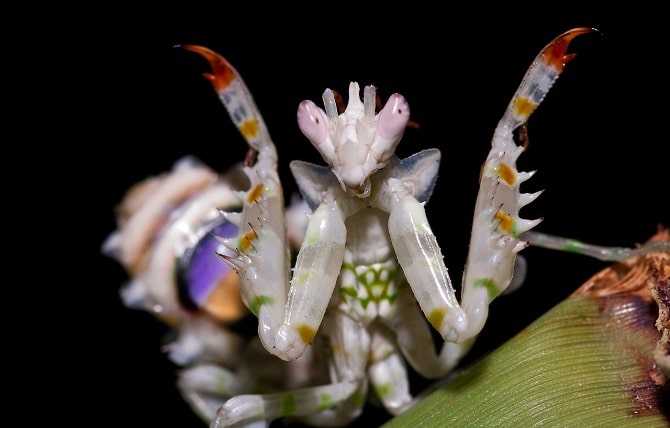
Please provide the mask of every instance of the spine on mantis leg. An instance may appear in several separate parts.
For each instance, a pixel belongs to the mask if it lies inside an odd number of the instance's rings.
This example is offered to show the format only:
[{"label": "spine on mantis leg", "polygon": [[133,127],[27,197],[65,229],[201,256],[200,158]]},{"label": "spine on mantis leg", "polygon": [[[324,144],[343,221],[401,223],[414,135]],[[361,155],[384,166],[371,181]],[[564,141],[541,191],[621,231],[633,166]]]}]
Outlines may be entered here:
[{"label": "spine on mantis leg", "polygon": [[290,253],[286,245],[286,234],[284,218],[284,198],[277,170],[277,153],[266,126],[249,90],[238,72],[224,57],[205,47],[194,45],[183,45],[182,48],[200,54],[209,62],[212,72],[203,74],[212,84],[233,122],[254,152],[255,160],[243,168],[250,181],[249,190],[238,194],[242,204],[242,213],[222,213],[233,223],[238,226],[238,236],[233,239],[219,239],[222,243],[236,252],[237,256],[220,255],[239,273],[242,297],[245,304],[259,319],[259,333],[267,330],[276,331],[283,318],[287,298],[290,263]]},{"label": "spine on mantis leg", "polygon": [[494,133],[491,150],[482,169],[479,192],[476,203],[466,271],[464,275],[462,305],[468,317],[468,327],[462,336],[471,337],[480,331],[487,317],[489,303],[507,288],[512,279],[516,253],[527,246],[527,242],[520,240],[519,236],[537,225],[542,219],[528,220],[519,217],[519,210],[537,198],[541,192],[530,194],[520,193],[520,185],[532,176],[534,172],[518,172],[515,162],[525,147],[517,145],[514,140],[514,131],[524,125],[541,102],[574,54],[566,54],[569,43],[577,36],[596,30],[589,28],[575,28],[557,37],[541,51],[531,65],[498,125]]}]

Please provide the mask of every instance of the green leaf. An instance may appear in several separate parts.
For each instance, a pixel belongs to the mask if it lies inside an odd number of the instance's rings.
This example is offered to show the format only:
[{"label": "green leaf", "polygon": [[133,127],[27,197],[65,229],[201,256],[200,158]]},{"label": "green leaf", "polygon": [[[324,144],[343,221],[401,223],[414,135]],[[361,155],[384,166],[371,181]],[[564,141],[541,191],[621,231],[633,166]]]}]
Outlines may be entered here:
[{"label": "green leaf", "polygon": [[659,268],[657,255],[648,255],[637,260],[618,264],[597,274],[580,289],[489,355],[455,376],[412,408],[391,420],[384,427],[547,427],[670,427],[670,419],[662,407],[668,405],[666,380],[656,363],[655,356],[661,335],[655,323],[659,311],[650,294],[650,283],[668,285],[669,257],[664,257],[663,268]]}]

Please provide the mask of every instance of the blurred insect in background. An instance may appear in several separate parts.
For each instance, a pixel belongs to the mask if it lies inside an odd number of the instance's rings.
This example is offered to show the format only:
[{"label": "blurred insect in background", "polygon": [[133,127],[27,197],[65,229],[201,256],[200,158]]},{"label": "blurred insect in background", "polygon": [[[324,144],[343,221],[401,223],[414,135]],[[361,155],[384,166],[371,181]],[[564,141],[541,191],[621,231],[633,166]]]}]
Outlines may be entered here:
[{"label": "blurred insect in background", "polygon": [[[219,209],[234,210],[240,208],[239,198],[235,193],[248,184],[240,163],[220,175],[198,159],[187,156],[175,162],[171,171],[149,178],[132,186],[116,209],[118,228],[103,242],[103,253],[118,260],[131,278],[121,290],[122,301],[128,308],[148,311],[171,328],[170,341],[164,348],[170,360],[184,369],[179,372],[178,387],[184,398],[205,422],[211,421],[216,410],[228,398],[243,393],[301,386],[310,372],[299,362],[287,364],[271,356],[261,347],[257,337],[251,340],[232,326],[250,315],[242,301],[237,273],[221,260],[219,254],[231,253],[214,237],[232,237],[238,235],[237,227],[221,216]],[[304,216],[293,215],[306,205],[296,199],[287,212],[288,223],[299,239],[305,224]]]},{"label": "blurred insect in background", "polygon": [[[518,211],[540,195],[520,193],[520,185],[534,174],[516,170],[516,160],[522,152],[525,124],[574,54],[565,54],[572,38],[595,30],[578,27],[557,37],[537,55],[494,132],[491,150],[483,166],[473,220],[468,257],[459,302],[423,207],[432,194],[440,163],[440,150],[428,149],[401,160],[394,153],[410,120],[409,106],[403,95],[393,94],[380,110],[375,86],[365,86],[361,101],[359,84],[351,82],[346,107],[330,88],[323,93],[324,110],[307,100],[298,105],[298,127],[320,153],[327,167],[294,160],[290,165],[302,197],[285,209],[283,191],[277,171],[277,150],[245,82],[226,59],[203,46],[181,46],[206,58],[213,71],[205,74],[250,148],[248,159],[220,175],[189,156],[177,162],[171,171],[133,186],[117,209],[118,227],[103,244],[103,252],[121,262],[131,279],[121,292],[126,306],[146,310],[174,329],[177,338],[167,346],[168,357],[182,368],[177,385],[188,404],[211,426],[265,426],[277,418],[292,417],[312,426],[345,425],[359,416],[370,390],[391,415],[407,410],[418,399],[411,394],[407,365],[429,380],[446,376],[469,350],[486,322],[490,302],[523,281],[522,259],[516,254],[529,244],[574,251],[601,258],[618,259],[649,249],[617,249],[600,247],[529,231],[541,221],[520,219]],[[258,335],[248,339],[227,327],[250,313],[258,319]],[[435,346],[432,329],[444,340]]]}]

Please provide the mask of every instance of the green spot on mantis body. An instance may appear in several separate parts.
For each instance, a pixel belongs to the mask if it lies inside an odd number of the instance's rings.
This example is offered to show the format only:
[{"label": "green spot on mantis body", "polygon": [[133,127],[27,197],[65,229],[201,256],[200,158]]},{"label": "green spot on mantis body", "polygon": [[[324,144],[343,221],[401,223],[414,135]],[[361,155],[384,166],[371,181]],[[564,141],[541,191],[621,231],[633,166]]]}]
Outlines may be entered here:
[{"label": "green spot on mantis body", "polygon": [[332,399],[331,395],[326,393],[324,393],[319,396],[319,401],[318,410],[320,411],[328,409],[332,407],[336,404]]},{"label": "green spot on mantis body", "polygon": [[579,241],[572,239],[567,239],[564,246],[564,250],[568,252],[579,253],[582,251],[583,247],[583,243]]},{"label": "green spot on mantis body", "polygon": [[345,300],[344,299],[345,297],[349,297],[354,298],[357,296],[357,291],[354,287],[348,286],[344,286],[337,289],[340,295],[341,299]]},{"label": "green spot on mantis body", "polygon": [[399,294],[397,291],[396,292],[388,294],[387,297],[388,301],[392,304],[394,303],[397,298]]},{"label": "green spot on mantis body", "polygon": [[353,404],[357,405],[362,406],[366,403],[367,399],[367,395],[365,394],[361,394],[361,393],[357,391],[352,396],[352,400]]},{"label": "green spot on mantis body", "polygon": [[251,304],[251,307],[249,308],[254,315],[258,316],[260,309],[261,306],[267,304],[272,304],[274,301],[272,297],[264,295],[260,295],[256,296]]},{"label": "green spot on mantis body", "polygon": [[481,278],[476,280],[474,284],[475,287],[482,287],[486,288],[489,297],[489,301],[491,301],[497,297],[500,293],[499,288],[495,282],[490,278]]},{"label": "green spot on mantis body", "polygon": [[392,384],[387,382],[387,383],[380,384],[375,386],[375,391],[378,396],[382,399],[383,399],[389,396],[389,395],[392,391]]},{"label": "green spot on mantis body", "polygon": [[293,415],[296,411],[297,407],[295,394],[291,393],[286,393],[281,396],[280,409],[281,416],[286,416]]}]

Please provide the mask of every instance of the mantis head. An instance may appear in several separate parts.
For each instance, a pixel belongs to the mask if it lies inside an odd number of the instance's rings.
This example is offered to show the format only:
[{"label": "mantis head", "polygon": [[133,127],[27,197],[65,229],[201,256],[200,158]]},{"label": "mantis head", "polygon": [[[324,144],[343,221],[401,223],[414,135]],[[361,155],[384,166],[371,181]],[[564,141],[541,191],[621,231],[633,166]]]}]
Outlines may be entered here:
[{"label": "mantis head", "polygon": [[297,114],[298,124],[303,133],[316,148],[330,167],[345,191],[349,190],[358,197],[365,198],[369,196],[371,187],[370,176],[386,166],[392,157],[408,123],[410,114],[409,105],[401,94],[393,94],[380,111],[376,114],[376,87],[365,86],[363,100],[360,99],[360,89],[358,83],[351,82],[349,88],[349,100],[345,110],[339,115],[334,92],[327,88],[323,94],[325,111],[308,99],[300,103]]}]

